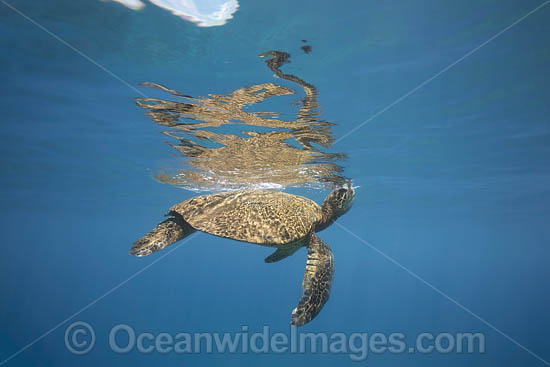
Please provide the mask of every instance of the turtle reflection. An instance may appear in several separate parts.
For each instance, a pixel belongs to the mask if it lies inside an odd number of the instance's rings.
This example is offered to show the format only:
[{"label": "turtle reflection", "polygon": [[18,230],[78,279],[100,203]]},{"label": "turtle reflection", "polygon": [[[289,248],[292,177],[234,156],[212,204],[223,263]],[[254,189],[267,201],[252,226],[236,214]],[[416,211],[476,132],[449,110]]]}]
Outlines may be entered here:
[{"label": "turtle reflection", "polygon": [[[173,101],[155,98],[137,98],[137,105],[149,110],[148,114],[157,124],[171,128],[165,134],[177,140],[171,146],[184,156],[189,167],[175,173],[165,172],[156,177],[162,182],[199,191],[223,190],[247,188],[279,188],[289,186],[340,185],[347,181],[340,174],[342,168],[335,162],[345,155],[324,152],[334,141],[331,131],[334,124],[320,119],[317,88],[293,75],[283,73],[279,68],[289,61],[290,54],[278,51],[270,51],[259,55],[265,59],[267,65],[278,77],[298,84],[305,91],[305,98],[300,101],[300,109],[295,121],[286,121],[274,112],[248,112],[250,107],[272,97],[295,94],[292,89],[271,83],[259,84],[238,89],[226,95],[211,95],[201,98],[195,98],[155,83],[144,83],[149,87],[160,89],[185,100]],[[215,129],[224,125],[239,125],[247,128],[240,135],[214,132]],[[253,127],[262,128],[262,132],[255,131]],[[212,148],[212,142],[218,146]]]}]

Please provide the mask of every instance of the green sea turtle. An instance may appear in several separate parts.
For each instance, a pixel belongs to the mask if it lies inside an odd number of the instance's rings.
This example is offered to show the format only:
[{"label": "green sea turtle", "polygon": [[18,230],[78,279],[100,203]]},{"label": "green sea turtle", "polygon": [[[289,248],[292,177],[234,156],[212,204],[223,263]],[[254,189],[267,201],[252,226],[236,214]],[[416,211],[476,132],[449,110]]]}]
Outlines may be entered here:
[{"label": "green sea turtle", "polygon": [[158,224],[156,228],[134,243],[130,252],[134,256],[144,256],[159,251],[198,230],[218,236],[265,246],[276,247],[276,251],[264,260],[269,263],[278,261],[291,255],[303,246],[308,248],[308,256],[303,284],[303,293],[298,305],[292,312],[292,324],[298,326],[304,325],[313,319],[320,311],[329,298],[333,278],[334,266],[333,254],[329,246],[318,237],[315,232],[321,231],[350,209],[355,195],[353,187],[349,183],[332,191],[325,200],[322,206],[307,198],[286,193],[266,190],[242,190],[194,197],[172,207],[166,215],[170,218]]}]

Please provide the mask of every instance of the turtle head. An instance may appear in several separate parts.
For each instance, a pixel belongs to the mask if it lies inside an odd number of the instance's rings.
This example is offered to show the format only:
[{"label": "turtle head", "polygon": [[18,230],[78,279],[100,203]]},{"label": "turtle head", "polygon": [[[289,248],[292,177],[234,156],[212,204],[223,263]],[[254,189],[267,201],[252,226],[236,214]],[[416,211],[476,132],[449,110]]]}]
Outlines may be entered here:
[{"label": "turtle head", "polygon": [[336,218],[344,214],[350,209],[352,205],[354,200],[355,192],[353,187],[350,181],[344,185],[333,190],[326,199],[324,205],[327,204],[332,208],[333,214]]},{"label": "turtle head", "polygon": [[325,228],[338,218],[347,212],[351,207],[354,201],[355,191],[350,181],[332,191],[325,200],[322,207],[323,217],[316,230],[321,230]]}]

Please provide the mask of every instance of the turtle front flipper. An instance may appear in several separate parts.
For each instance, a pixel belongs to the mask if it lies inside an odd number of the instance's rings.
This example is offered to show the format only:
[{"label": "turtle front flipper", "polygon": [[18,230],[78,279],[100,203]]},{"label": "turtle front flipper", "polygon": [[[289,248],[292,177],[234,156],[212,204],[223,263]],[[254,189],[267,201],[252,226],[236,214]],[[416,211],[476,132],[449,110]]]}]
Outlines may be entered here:
[{"label": "turtle front flipper", "polygon": [[274,253],[264,259],[265,263],[270,263],[277,262],[287,257],[292,255],[299,249],[304,245],[300,244],[291,244],[289,245],[285,245],[278,247]]},{"label": "turtle front flipper", "polygon": [[329,246],[313,233],[309,235],[308,250],[308,257],[306,266],[306,270],[302,286],[303,288],[303,293],[298,305],[292,312],[292,325],[301,326],[309,322],[315,318],[329,298],[334,272],[334,261],[333,254]]},{"label": "turtle front flipper", "polygon": [[130,250],[130,254],[138,257],[145,256],[163,249],[169,245],[179,241],[194,232],[195,230],[190,224],[185,221],[181,215],[172,212],[168,214],[173,216],[157,225],[157,227],[135,242]]}]

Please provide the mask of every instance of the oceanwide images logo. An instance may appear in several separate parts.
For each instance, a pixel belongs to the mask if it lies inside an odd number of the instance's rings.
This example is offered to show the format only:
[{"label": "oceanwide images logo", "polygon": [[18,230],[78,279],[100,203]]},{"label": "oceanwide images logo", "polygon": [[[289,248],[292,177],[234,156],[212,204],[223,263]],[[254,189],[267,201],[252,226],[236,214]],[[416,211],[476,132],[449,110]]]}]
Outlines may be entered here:
[{"label": "oceanwide images logo", "polygon": [[[277,354],[294,353],[347,354],[352,361],[365,361],[370,353],[376,354],[389,353],[396,354],[463,353],[485,353],[485,334],[468,332],[458,333],[419,333],[412,340],[402,333],[346,333],[302,332],[292,325],[288,332],[272,332],[269,326],[264,326],[261,331],[252,331],[245,325],[237,332],[186,332],[168,333],[136,332],[133,327],[125,324],[114,325],[105,337],[108,347],[113,353],[122,354],[133,352],[148,354],[155,353],[166,354],[170,353],[183,354],[217,353],[242,354],[263,354],[270,353]],[[96,341],[95,331],[89,323],[78,321],[68,326],[65,333],[65,343],[68,350],[75,355],[87,354],[94,348]]]}]

